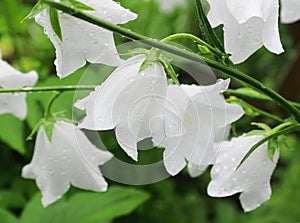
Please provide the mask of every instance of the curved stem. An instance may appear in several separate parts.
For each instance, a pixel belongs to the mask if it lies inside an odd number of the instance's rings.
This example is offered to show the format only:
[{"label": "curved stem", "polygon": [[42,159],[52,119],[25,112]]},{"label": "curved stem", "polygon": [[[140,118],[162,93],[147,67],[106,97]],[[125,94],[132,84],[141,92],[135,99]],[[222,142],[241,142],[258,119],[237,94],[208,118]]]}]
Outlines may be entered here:
[{"label": "curved stem", "polygon": [[54,102],[61,94],[63,92],[55,91],[54,90],[53,94],[48,103],[44,113],[44,117],[46,117],[47,118],[51,116],[51,109]]},{"label": "curved stem", "polygon": [[87,85],[77,86],[72,85],[68,86],[53,86],[35,87],[16,88],[10,88],[4,89],[6,88],[0,88],[0,94],[3,93],[18,93],[25,92],[29,93],[38,92],[36,93],[51,91],[57,91],[61,92],[68,91],[84,90],[83,91],[95,90],[93,89],[97,86],[91,85]]},{"label": "curved stem", "polygon": [[236,78],[244,82],[262,92],[271,98],[279,104],[293,115],[295,116],[296,120],[300,122],[300,111],[279,94],[273,90],[265,86],[260,82],[253,78],[234,68],[225,66],[217,61],[209,59],[197,54],[177,47],[148,37],[130,30],[111,23],[94,16],[85,13],[77,9],[72,8],[58,2],[48,1],[50,0],[44,0],[43,2],[48,5],[52,7],[62,11],[70,15],[88,22],[111,31],[118,34],[134,40],[138,40],[145,44],[165,51],[199,63],[205,63],[211,67],[216,69],[225,73],[230,77]]},{"label": "curved stem", "polygon": [[218,55],[222,55],[222,52],[221,52],[217,49],[213,47],[201,39],[191,34],[187,33],[178,33],[169,36],[161,40],[161,42],[172,41],[178,39],[189,39],[193,41],[198,44],[206,46],[210,51]]}]

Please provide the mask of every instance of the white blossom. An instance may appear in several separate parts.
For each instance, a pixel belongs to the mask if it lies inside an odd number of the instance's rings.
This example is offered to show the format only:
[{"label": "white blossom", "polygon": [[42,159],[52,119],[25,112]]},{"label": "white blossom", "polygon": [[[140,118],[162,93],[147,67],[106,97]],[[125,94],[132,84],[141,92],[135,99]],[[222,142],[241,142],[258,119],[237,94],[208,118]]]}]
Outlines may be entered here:
[{"label": "white blossom", "polygon": [[147,68],[143,71],[139,72],[142,63],[146,57],[142,54],[129,59],[114,71],[103,84],[99,86],[87,97],[78,101],[74,106],[80,109],[86,110],[86,116],[78,127],[94,130],[102,130],[115,129],[116,137],[119,144],[127,154],[135,160],[137,160],[138,153],[137,150],[137,142],[152,136],[151,122],[160,115],[163,109],[164,99],[167,89],[167,82],[166,75],[163,68],[159,63],[155,63]]},{"label": "white blossom", "polygon": [[234,63],[240,63],[244,61],[257,50],[263,46],[264,46],[270,51],[274,53],[279,54],[284,51],[280,40],[278,24],[279,6],[279,0],[251,0],[247,1],[233,0],[208,0],[210,6],[210,10],[208,14],[208,18],[213,28],[222,24],[224,25],[224,43],[226,52],[232,54],[231,59]]},{"label": "white blossom", "polygon": [[175,175],[185,167],[187,160],[189,163],[189,171],[193,177],[204,171],[207,165],[212,164],[215,158],[216,154],[214,147],[215,140],[220,129],[224,129],[227,125],[240,118],[243,114],[242,108],[238,105],[226,103],[221,93],[228,88],[229,80],[222,80],[215,84],[210,86],[183,85],[179,86],[172,85],[168,87],[163,118],[163,124],[162,128],[157,127],[156,133],[153,138],[154,144],[165,148],[164,155],[164,163],[167,170],[171,175]]},{"label": "white blossom", "polygon": [[[63,13],[58,13],[58,16],[62,34],[62,41],[58,38],[52,28],[49,15],[49,10],[45,9],[35,17],[37,23],[44,27],[45,32],[53,44],[56,50],[56,60],[55,62],[58,76],[62,78],[67,76],[86,64],[86,60],[92,63],[101,63],[113,66],[118,66],[121,62],[121,60],[116,49],[113,37],[113,33],[109,31],[87,22]],[[85,11],[86,13],[99,18],[115,24],[122,24],[135,19],[137,15],[122,7],[118,3],[111,0],[79,0],[83,3],[95,9],[95,11]]]},{"label": "white blossom", "polygon": [[281,22],[284,23],[292,23],[298,21],[300,18],[300,1],[298,0],[281,0]]},{"label": "white blossom", "polygon": [[245,161],[237,170],[237,168],[240,162],[250,149],[250,148],[263,138],[262,134],[254,136],[243,136],[236,138],[234,138],[230,141],[225,141],[220,144],[219,151],[214,165],[211,171],[211,177],[212,179],[208,187],[208,195],[215,197],[221,197],[230,196],[237,193],[241,193],[240,198],[241,205],[245,211],[250,211],[256,208],[269,199],[271,195],[270,178],[275,168],[279,155],[276,151],[273,162],[269,159],[267,149],[268,151],[268,143],[265,143],[257,148]]},{"label": "white blossom", "polygon": [[83,189],[95,191],[105,191],[107,188],[107,184],[102,175],[99,169],[99,165],[102,165],[109,160],[112,156],[109,152],[100,150],[92,144],[82,131],[80,130],[73,124],[62,121],[55,121],[52,134],[52,139],[50,142],[47,136],[43,125],[39,128],[36,140],[35,149],[31,163],[23,167],[22,174],[23,178],[35,179],[38,187],[41,191],[42,195],[42,204],[46,206],[61,198],[64,193],[68,191],[70,185]]},{"label": "white blossom", "polygon": [[[15,69],[6,62],[1,59],[1,53],[0,56],[0,88],[16,88],[29,87],[33,86],[36,82],[38,78],[38,74],[34,71],[25,74]],[[22,120],[26,117],[27,111],[26,97],[26,93],[0,93],[0,114],[9,113],[13,114],[13,115]]]}]

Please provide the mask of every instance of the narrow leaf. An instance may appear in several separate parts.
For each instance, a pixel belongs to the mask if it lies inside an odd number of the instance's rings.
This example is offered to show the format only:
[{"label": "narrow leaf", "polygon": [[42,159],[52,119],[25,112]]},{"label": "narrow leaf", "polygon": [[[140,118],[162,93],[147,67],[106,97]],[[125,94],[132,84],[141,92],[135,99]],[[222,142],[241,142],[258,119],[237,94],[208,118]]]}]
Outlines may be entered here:
[{"label": "narrow leaf", "polygon": [[32,19],[33,18],[48,6],[44,4],[43,4],[40,2],[37,3],[37,5],[36,3],[32,9],[21,22],[22,23],[26,20]]},{"label": "narrow leaf", "polygon": [[57,10],[52,8],[49,8],[49,12],[51,25],[53,30],[59,39],[62,41],[62,34],[60,25],[58,15]]},{"label": "narrow leaf", "polygon": [[196,3],[198,15],[200,29],[203,37],[206,42],[212,46],[217,48],[218,49],[223,53],[226,54],[223,46],[217,37],[207,18],[202,6],[201,0],[196,0]]}]

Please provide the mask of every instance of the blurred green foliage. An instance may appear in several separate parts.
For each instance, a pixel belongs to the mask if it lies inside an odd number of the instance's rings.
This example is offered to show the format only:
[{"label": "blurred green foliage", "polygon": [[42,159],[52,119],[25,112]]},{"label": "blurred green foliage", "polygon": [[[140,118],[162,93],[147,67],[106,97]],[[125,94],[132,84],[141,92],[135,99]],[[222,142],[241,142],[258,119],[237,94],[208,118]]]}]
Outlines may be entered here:
[{"label": "blurred green foliage", "polygon": [[[107,222],[124,223],[129,222],[200,223],[241,223],[275,223],[300,222],[299,202],[300,198],[300,149],[299,135],[291,135],[287,137],[289,147],[295,149],[282,148],[280,161],[272,179],[273,194],[271,199],[259,208],[249,213],[244,213],[239,204],[238,195],[227,198],[218,199],[209,197],[206,193],[206,188],[210,180],[209,171],[195,179],[190,178],[185,171],[176,176],[151,185],[139,186],[121,186],[117,183],[110,181],[110,190],[105,193],[82,192],[73,188],[65,197],[46,209],[42,208],[40,202],[40,195],[33,181],[22,179],[20,175],[22,167],[31,160],[34,144],[33,140],[26,143],[25,139],[42,116],[47,100],[51,97],[51,93],[32,93],[27,96],[28,106],[28,115],[24,123],[7,114],[0,117],[0,223],[31,223],[35,222],[94,223]],[[62,80],[57,79],[53,62],[55,58],[55,50],[41,28],[32,20],[20,23],[36,2],[32,0],[0,0],[0,47],[3,58],[19,69],[24,72],[35,70],[39,73],[39,82],[37,86],[89,84],[99,84],[104,81],[113,68],[101,65],[88,66],[79,70],[74,74]],[[140,15],[138,19],[124,26],[154,38],[162,38],[177,32],[190,32],[199,36],[198,24],[194,2],[189,0],[187,6],[178,8],[170,12],[162,12],[156,2],[152,0],[120,0],[121,4]],[[246,63],[242,64],[240,68],[270,86],[276,87],[283,76],[284,69],[295,55],[291,38],[287,26],[281,26],[282,40],[288,52],[280,56],[276,56],[262,49],[253,55]],[[85,96],[89,92],[69,92],[61,95],[53,107],[53,111],[65,111],[66,117],[79,120],[84,114],[77,110],[72,109],[73,102],[77,99]],[[103,145],[115,154],[118,158],[127,162],[132,162],[117,145],[113,131],[100,132],[100,137],[103,141]],[[161,159],[162,150],[141,151],[139,164],[150,163]],[[251,118],[246,118],[235,125],[236,130],[241,133],[250,130],[249,122],[257,119]],[[119,44],[127,42],[123,37],[115,36]]]}]

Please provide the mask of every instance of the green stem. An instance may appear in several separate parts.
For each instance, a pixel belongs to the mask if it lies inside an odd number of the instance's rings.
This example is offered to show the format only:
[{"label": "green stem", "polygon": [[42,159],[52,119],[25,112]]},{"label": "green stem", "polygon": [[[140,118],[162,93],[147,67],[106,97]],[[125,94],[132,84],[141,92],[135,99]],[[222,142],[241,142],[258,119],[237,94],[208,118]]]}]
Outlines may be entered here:
[{"label": "green stem", "polygon": [[218,62],[189,51],[177,47],[148,37],[119,26],[106,21],[94,16],[85,13],[79,10],[69,7],[58,2],[48,1],[50,0],[44,0],[43,2],[48,5],[52,7],[62,11],[70,15],[111,31],[118,34],[134,40],[138,40],[145,44],[165,51],[182,57],[193,61],[201,63],[205,63],[211,67],[221,71],[225,73],[230,77],[236,78],[244,82],[262,92],[267,95],[279,104],[293,115],[295,116],[296,120],[300,122],[300,111],[296,108],[283,97],[279,94],[273,90],[265,86],[260,82],[253,78],[241,72],[234,68],[225,66]]},{"label": "green stem", "polygon": [[198,44],[206,46],[209,50],[217,55],[222,56],[222,53],[217,49],[213,47],[201,39],[191,34],[187,33],[178,33],[169,36],[161,40],[162,42],[171,41],[178,39],[189,39]]},{"label": "green stem", "polygon": [[10,88],[4,89],[6,88],[0,88],[0,94],[3,93],[18,93],[25,92],[29,93],[38,92],[36,93],[51,91],[57,91],[61,92],[68,91],[72,91],[81,90],[86,91],[95,90],[93,89],[97,86],[89,85],[76,86],[70,85],[72,86],[52,86],[38,87],[34,87],[16,88]]},{"label": "green stem", "polygon": [[46,107],[44,114],[44,116],[46,119],[51,116],[51,109],[54,102],[61,94],[63,92],[55,91],[54,91],[52,96],[49,101]]},{"label": "green stem", "polygon": [[[257,91],[257,95],[244,93],[237,91],[240,89],[233,90],[235,89],[228,89],[223,93],[226,95],[234,96],[242,98],[257,100],[267,102],[273,102],[272,98],[269,97],[263,94],[259,94]],[[286,100],[295,107],[299,109],[300,109],[300,103],[294,102],[295,101]],[[253,90],[254,92],[254,89]]]}]

